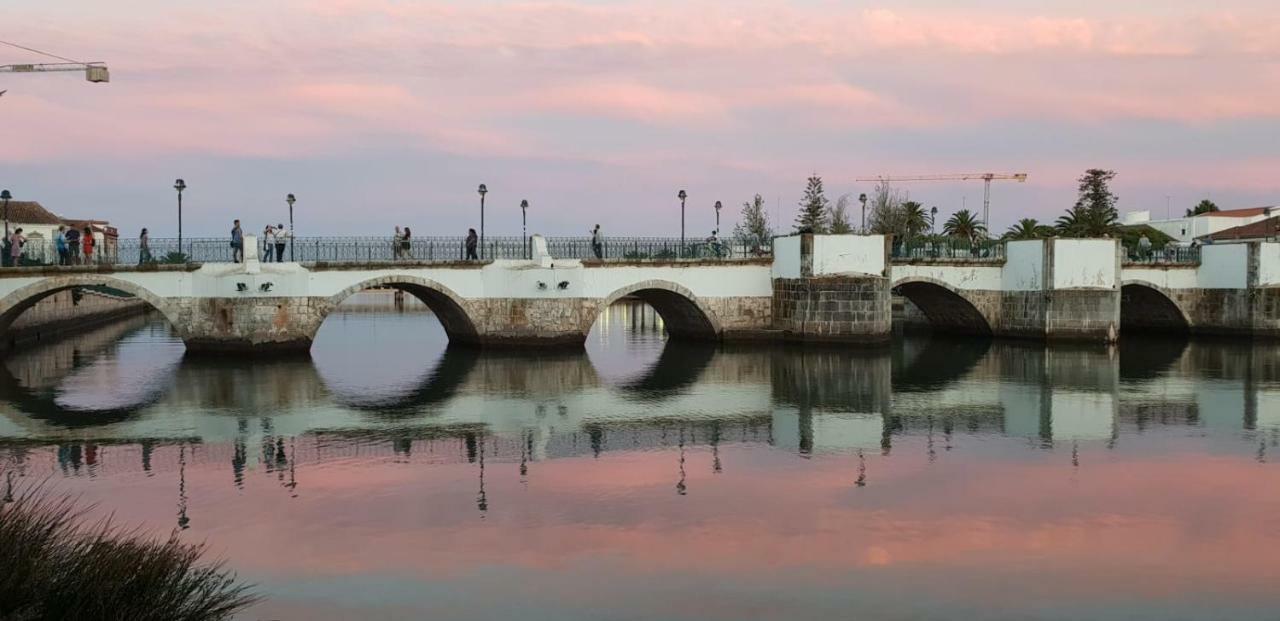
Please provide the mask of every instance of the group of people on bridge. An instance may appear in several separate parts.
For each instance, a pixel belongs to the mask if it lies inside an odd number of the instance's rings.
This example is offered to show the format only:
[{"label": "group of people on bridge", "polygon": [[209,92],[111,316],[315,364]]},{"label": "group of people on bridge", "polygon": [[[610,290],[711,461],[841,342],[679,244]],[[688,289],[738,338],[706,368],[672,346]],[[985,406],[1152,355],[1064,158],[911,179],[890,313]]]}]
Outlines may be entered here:
[{"label": "group of people on bridge", "polygon": [[[95,251],[97,244],[92,228],[87,226],[81,230],[73,226],[59,225],[53,236],[53,244],[56,250],[58,265],[84,265],[96,263]],[[6,236],[3,251],[4,265],[14,267],[21,266],[28,238],[20,226]]]}]

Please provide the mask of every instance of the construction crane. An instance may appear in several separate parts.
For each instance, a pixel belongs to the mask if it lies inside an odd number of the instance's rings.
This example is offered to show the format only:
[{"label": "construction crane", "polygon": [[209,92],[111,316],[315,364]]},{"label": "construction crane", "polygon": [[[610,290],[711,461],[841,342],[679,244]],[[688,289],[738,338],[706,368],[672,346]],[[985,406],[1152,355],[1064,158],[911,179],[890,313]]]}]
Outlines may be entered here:
[{"label": "construction crane", "polygon": [[0,40],[1,45],[52,58],[62,62],[37,64],[33,63],[0,65],[0,73],[66,72],[71,71],[83,71],[88,82],[103,83],[109,82],[109,70],[103,62],[81,62],[34,48],[7,41]]},{"label": "construction crane", "polygon": [[109,82],[109,71],[107,66],[100,62],[81,63],[75,62],[67,62],[63,63],[21,64],[0,65],[0,73],[60,72],[75,71],[83,71],[88,82],[103,83]]},{"label": "construction crane", "polygon": [[967,181],[980,179],[984,181],[984,203],[982,225],[989,228],[990,189],[992,180],[1014,180],[1020,183],[1026,182],[1028,173],[972,173],[969,174],[929,175],[907,176],[881,176],[873,178],[860,178],[855,180],[859,182],[903,182],[926,181]]}]

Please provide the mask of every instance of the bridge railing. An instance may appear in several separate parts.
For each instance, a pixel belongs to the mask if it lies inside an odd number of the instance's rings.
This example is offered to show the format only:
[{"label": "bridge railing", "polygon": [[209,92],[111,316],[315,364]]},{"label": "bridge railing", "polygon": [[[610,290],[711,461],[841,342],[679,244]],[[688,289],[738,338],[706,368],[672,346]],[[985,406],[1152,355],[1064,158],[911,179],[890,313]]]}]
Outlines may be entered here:
[{"label": "bridge railing", "polygon": [[[416,237],[406,242],[387,237],[294,237],[284,243],[284,261],[315,262],[459,261],[468,259],[465,237]],[[727,239],[714,244],[703,240],[651,237],[606,237],[601,240],[598,255],[590,237],[546,237],[550,256],[563,259],[639,260],[688,259],[727,259],[771,256],[771,244],[750,245]],[[175,238],[151,238],[145,251],[137,238],[101,242],[88,258],[80,251],[67,253],[67,263],[77,265],[93,264],[134,265],[145,263],[228,263],[233,261],[234,251],[228,238],[184,238],[181,243]],[[520,236],[487,237],[476,250],[481,260],[530,258],[531,242]],[[20,265],[57,265],[63,263],[53,240],[31,239],[24,245]],[[263,261],[276,261],[276,246],[259,239],[258,257]]]},{"label": "bridge railing", "polygon": [[1005,257],[1005,243],[999,240],[973,240],[941,238],[894,239],[891,254],[892,259],[904,261],[966,261],[1003,262]]},{"label": "bridge railing", "polygon": [[1124,265],[1183,265],[1192,266],[1200,264],[1200,248],[1189,246],[1172,246],[1160,249],[1125,248]]},{"label": "bridge railing", "polygon": [[569,259],[634,260],[699,259],[739,259],[772,256],[772,247],[770,243],[758,244],[748,244],[732,239],[721,239],[716,244],[703,239],[686,238],[683,242],[680,238],[652,237],[602,237],[598,256],[590,237],[547,237],[548,251],[553,257]]}]

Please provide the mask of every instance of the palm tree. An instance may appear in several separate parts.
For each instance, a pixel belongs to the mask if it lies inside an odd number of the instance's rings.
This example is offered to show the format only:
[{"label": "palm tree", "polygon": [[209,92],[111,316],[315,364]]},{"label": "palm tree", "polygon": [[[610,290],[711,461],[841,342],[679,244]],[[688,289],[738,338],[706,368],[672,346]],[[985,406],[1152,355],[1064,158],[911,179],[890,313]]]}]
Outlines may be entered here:
[{"label": "palm tree", "polygon": [[974,241],[986,232],[986,228],[976,217],[972,212],[966,209],[962,209],[952,215],[950,219],[944,224],[943,231],[945,235],[970,241]]},{"label": "palm tree", "polygon": [[1002,237],[1007,240],[1028,240],[1039,239],[1051,236],[1054,232],[1053,228],[1040,224],[1037,219],[1029,218],[1025,218],[1020,220],[1017,224],[1011,226]]},{"label": "palm tree", "polygon": [[907,201],[902,203],[901,208],[903,212],[903,217],[905,232],[908,237],[914,237],[920,235],[929,228],[930,222],[930,218],[929,214],[920,202],[912,201]]},{"label": "palm tree", "polygon": [[1119,226],[1118,219],[1113,211],[1089,209],[1081,206],[1077,206],[1070,209],[1057,220],[1055,227],[1059,233],[1066,237],[1085,238],[1099,238],[1113,236],[1117,233]]}]

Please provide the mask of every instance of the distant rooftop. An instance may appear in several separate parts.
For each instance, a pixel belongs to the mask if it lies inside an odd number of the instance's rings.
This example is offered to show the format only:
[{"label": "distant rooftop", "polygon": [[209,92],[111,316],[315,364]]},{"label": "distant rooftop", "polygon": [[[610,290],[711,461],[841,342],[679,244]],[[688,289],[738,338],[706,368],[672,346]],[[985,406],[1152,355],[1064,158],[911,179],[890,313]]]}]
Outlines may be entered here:
[{"label": "distant rooftop", "polygon": [[1255,222],[1222,230],[1199,238],[1203,240],[1222,241],[1265,239],[1280,236],[1280,215]]},{"label": "distant rooftop", "polygon": [[23,224],[58,225],[62,223],[62,219],[46,209],[37,201],[15,201],[11,200],[8,204],[8,219],[10,223]]},{"label": "distant rooftop", "polygon": [[1239,209],[1216,211],[1218,212],[1205,212],[1194,217],[1205,217],[1209,216],[1216,217],[1231,217],[1244,218],[1268,215],[1272,211],[1278,208],[1275,206],[1260,207]]}]

